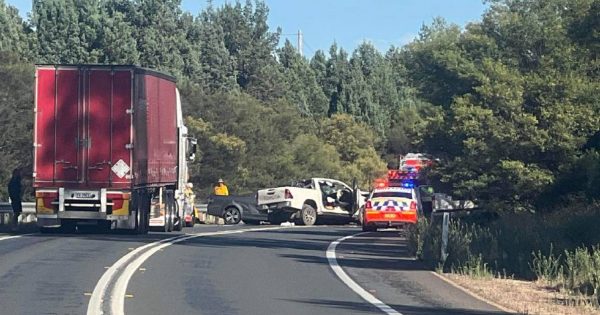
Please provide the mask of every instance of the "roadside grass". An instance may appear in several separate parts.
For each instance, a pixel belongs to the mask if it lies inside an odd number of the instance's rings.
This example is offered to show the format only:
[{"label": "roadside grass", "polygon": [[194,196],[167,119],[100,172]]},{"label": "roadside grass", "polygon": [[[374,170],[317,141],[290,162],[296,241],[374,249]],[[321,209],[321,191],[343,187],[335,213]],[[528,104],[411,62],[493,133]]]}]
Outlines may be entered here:
[{"label": "roadside grass", "polygon": [[[429,220],[422,220],[414,227],[408,237],[410,251],[430,267],[439,271],[476,280],[526,280],[555,295],[552,299],[544,297],[548,303],[570,307],[580,310],[583,308],[600,312],[600,234],[597,229],[600,225],[600,209],[596,203],[592,205],[575,207],[545,215],[528,213],[503,215],[495,219],[481,220],[487,216],[469,216],[451,219],[448,238],[447,257],[445,261],[441,258],[441,219]],[[533,315],[537,312],[531,309]]]},{"label": "roadside grass", "polygon": [[466,275],[462,275],[454,273],[446,273],[442,275],[457,285],[487,300],[492,301],[519,314],[568,315],[599,315],[600,311],[595,307],[584,297],[577,297],[535,281],[530,281],[511,279],[487,278],[476,278]]}]

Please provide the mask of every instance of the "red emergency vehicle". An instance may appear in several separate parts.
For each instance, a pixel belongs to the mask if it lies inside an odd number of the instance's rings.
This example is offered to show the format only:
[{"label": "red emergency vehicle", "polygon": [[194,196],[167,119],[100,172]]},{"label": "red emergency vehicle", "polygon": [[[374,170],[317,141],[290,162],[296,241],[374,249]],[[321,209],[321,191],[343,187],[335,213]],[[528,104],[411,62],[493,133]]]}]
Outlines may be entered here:
[{"label": "red emergency vehicle", "polygon": [[385,187],[373,189],[367,200],[361,216],[362,231],[375,231],[379,228],[387,228],[391,227],[398,228],[404,228],[409,225],[416,224],[418,219],[417,200],[416,194],[414,188],[398,187]]}]

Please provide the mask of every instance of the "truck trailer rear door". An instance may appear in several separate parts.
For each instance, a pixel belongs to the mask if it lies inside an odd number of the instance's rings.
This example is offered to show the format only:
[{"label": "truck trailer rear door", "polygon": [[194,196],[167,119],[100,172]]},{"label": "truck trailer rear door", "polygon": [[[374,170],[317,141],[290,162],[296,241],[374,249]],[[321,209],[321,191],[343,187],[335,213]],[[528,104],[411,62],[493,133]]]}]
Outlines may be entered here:
[{"label": "truck trailer rear door", "polygon": [[81,131],[81,109],[79,105],[79,72],[77,68],[63,68],[59,70],[52,67],[37,68],[36,81],[36,90],[35,163],[35,170],[36,182],[63,183],[76,183],[80,180],[81,160],[78,149],[79,135]]},{"label": "truck trailer rear door", "polygon": [[131,165],[130,150],[127,145],[131,143],[131,101],[132,95],[131,90],[132,72],[128,70],[116,70],[102,69],[92,69],[85,71],[85,80],[84,85],[86,92],[87,99],[83,102],[87,119],[84,134],[85,141],[83,154],[87,172],[86,178],[90,185],[100,184],[104,185],[121,183],[126,184],[131,180],[127,177]]},{"label": "truck trailer rear door", "polygon": [[35,162],[34,167],[36,186],[51,183],[55,186],[61,186],[97,188],[127,188],[130,182],[131,151],[130,146],[132,139],[131,119],[133,69],[103,67],[95,68],[71,66],[38,66],[36,76]]}]

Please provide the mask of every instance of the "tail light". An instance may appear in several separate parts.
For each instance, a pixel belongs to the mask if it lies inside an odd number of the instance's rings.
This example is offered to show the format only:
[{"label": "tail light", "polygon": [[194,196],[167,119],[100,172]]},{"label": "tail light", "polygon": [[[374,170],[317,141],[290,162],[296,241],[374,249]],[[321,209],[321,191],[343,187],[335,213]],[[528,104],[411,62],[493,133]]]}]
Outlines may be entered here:
[{"label": "tail light", "polygon": [[366,209],[371,209],[372,207],[371,201],[369,200],[370,201],[366,201],[365,208]]},{"label": "tail light", "polygon": [[417,203],[415,201],[411,201],[410,208],[410,210],[416,211],[417,209]]},{"label": "tail light", "polygon": [[291,193],[289,189],[285,189],[285,199],[293,199],[293,195]]}]

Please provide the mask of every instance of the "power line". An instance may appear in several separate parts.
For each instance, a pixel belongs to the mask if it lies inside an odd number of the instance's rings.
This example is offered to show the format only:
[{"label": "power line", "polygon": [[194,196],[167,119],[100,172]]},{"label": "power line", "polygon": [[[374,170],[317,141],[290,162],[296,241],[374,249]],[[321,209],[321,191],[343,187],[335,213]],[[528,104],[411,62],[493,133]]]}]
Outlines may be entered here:
[{"label": "power line", "polygon": [[316,50],[314,50],[307,42],[303,40],[304,45],[307,46],[313,56],[316,52]]},{"label": "power line", "polygon": [[301,56],[304,56],[303,50],[303,46],[305,43],[304,39],[303,38],[303,34],[301,30],[297,30],[299,31],[296,33],[283,33],[280,35],[288,37],[289,36],[294,36],[296,37],[297,51]]}]

